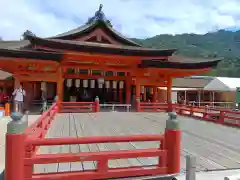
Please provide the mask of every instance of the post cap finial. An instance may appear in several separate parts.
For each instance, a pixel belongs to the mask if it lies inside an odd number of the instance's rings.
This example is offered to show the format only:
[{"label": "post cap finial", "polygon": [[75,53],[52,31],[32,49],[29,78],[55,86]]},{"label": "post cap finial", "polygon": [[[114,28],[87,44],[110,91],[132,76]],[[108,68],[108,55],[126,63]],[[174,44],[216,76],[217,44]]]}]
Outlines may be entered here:
[{"label": "post cap finial", "polygon": [[176,119],[177,118],[177,114],[174,112],[168,112],[168,115],[170,119]]},{"label": "post cap finial", "polygon": [[11,117],[13,121],[18,121],[22,119],[23,115],[22,113],[18,112],[15,112],[11,113],[10,117]]},{"label": "post cap finial", "polygon": [[97,95],[95,98],[95,101],[99,101],[99,97]]}]

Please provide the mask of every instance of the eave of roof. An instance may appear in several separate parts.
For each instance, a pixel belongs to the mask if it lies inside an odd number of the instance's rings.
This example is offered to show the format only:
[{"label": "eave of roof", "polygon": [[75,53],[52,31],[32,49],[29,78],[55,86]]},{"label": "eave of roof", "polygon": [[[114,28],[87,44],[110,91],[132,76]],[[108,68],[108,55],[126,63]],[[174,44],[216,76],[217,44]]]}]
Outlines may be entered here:
[{"label": "eave of roof", "polygon": [[[163,68],[182,69],[186,70],[191,69],[199,69],[212,68],[216,66],[220,61],[221,60],[217,60],[206,62],[190,63],[170,62],[166,61],[146,60],[142,60],[140,65],[139,63],[139,68]],[[58,52],[41,52],[37,51],[21,50],[0,49],[0,57],[8,57],[15,58],[20,59],[18,58],[30,59],[49,60],[56,61],[60,61],[63,59],[64,53]]]},{"label": "eave of roof", "polygon": [[30,35],[26,36],[32,44],[35,45],[42,46],[47,48],[58,49],[74,51],[88,52],[92,53],[105,54],[109,54],[127,56],[132,56],[153,57],[163,57],[170,56],[177,50],[173,49],[168,50],[170,49],[165,50],[157,49],[146,48],[133,46],[124,46],[108,44],[79,41],[66,40],[52,39],[45,39]]},{"label": "eave of roof", "polygon": [[150,60],[142,60],[141,65],[140,63],[139,68],[165,68],[182,69],[201,69],[212,68],[216,67],[221,60],[219,59],[213,59],[211,60],[199,62],[178,62],[168,61]]},{"label": "eave of roof", "polygon": [[20,59],[24,58],[25,59],[32,59],[47,60],[58,61],[58,62],[62,60],[63,55],[62,53],[54,52],[44,52],[29,50],[25,50],[7,49],[0,49],[0,57],[6,57]]}]

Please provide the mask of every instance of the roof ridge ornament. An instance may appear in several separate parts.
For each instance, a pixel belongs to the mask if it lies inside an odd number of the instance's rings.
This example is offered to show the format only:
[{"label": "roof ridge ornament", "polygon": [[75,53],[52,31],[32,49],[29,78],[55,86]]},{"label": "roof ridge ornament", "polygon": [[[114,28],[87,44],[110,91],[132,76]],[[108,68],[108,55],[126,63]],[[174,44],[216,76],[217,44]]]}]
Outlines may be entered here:
[{"label": "roof ridge ornament", "polygon": [[107,24],[111,27],[112,27],[112,25],[110,21],[106,18],[104,12],[102,11],[103,7],[103,4],[100,4],[99,7],[100,8],[96,11],[94,16],[88,19],[87,23],[86,24],[88,25],[97,21],[101,21],[106,23]]},{"label": "roof ridge ornament", "polygon": [[100,20],[104,21],[105,20],[105,16],[102,10],[103,6],[101,3],[99,6],[98,12],[97,10],[95,14],[95,18],[96,20]]},{"label": "roof ridge ornament", "polygon": [[22,38],[23,36],[23,40],[28,40],[29,35],[30,36],[35,37],[37,36],[29,30],[27,30],[23,33]]}]

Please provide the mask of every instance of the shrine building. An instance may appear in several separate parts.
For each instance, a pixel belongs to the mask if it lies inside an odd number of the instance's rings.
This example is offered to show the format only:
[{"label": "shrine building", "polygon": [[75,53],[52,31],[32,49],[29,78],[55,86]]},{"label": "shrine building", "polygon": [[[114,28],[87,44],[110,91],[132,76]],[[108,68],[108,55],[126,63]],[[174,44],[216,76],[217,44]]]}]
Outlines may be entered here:
[{"label": "shrine building", "polygon": [[[163,102],[167,96],[167,101],[171,102],[171,94],[172,78],[203,74],[211,68],[216,67],[220,60],[218,59],[205,59],[201,61],[196,61],[191,58],[187,58],[173,55],[176,49],[160,49],[143,47],[130,39],[123,36],[112,27],[111,22],[107,19],[102,11],[102,5],[99,9],[84,25],[69,31],[52,37],[42,38],[34,34],[28,30],[23,34],[23,40],[15,41],[4,41],[0,42],[0,69],[13,74],[14,82],[12,86],[17,87],[21,81],[27,93],[26,102],[30,102],[34,100],[41,99],[41,91],[47,91],[48,100],[54,99],[56,95],[60,101],[93,101],[97,95],[102,103],[110,103],[133,104],[138,101],[144,101]],[[168,87],[166,92],[156,87]]]}]

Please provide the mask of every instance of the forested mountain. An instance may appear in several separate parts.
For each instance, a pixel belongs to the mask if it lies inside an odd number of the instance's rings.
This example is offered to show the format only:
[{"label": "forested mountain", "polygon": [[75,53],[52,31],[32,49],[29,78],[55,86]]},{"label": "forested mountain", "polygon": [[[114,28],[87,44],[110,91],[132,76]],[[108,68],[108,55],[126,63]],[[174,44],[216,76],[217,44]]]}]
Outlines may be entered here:
[{"label": "forested mountain", "polygon": [[240,77],[240,31],[234,32],[221,30],[217,32],[209,33],[202,35],[191,34],[171,35],[158,35],[151,38],[143,39],[132,39],[137,42],[147,47],[164,48],[176,48],[179,50],[175,53],[191,57],[217,58],[222,58],[224,59],[219,65],[216,69],[209,73],[208,75],[217,76]]}]

